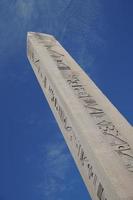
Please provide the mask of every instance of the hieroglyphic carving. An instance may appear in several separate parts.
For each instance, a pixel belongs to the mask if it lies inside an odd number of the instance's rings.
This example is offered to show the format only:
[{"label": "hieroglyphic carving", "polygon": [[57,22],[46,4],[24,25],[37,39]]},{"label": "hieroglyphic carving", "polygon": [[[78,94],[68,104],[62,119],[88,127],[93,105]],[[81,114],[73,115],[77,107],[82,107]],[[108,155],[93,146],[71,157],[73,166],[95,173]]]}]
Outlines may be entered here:
[{"label": "hieroglyphic carving", "polygon": [[[69,58],[66,57],[67,54],[63,51],[58,42],[52,37],[36,34],[31,41],[30,47],[28,52],[33,68],[38,79],[54,114],[65,138],[68,145],[73,155],[81,174],[85,178],[84,180],[90,193],[94,194],[94,199],[101,200],[107,200],[112,199],[111,194],[115,194],[113,199],[121,198],[123,193],[129,195],[131,188],[130,189],[131,183],[130,179],[133,173],[133,153],[131,147],[121,131],[119,129],[116,123],[111,120],[109,115],[104,110],[93,94],[90,84],[90,90],[88,90],[86,83],[81,77],[80,70],[78,70],[74,67],[69,62]],[[88,122],[98,137],[92,138],[92,143],[84,140],[89,137],[89,131],[88,136],[81,132],[79,132],[79,127],[76,122],[72,123],[73,119],[68,111],[68,102],[64,98],[65,94],[61,89],[66,88],[74,94],[72,101],[73,103],[75,98],[76,105],[80,104],[84,110],[83,114],[85,114],[84,118],[87,123],[87,114],[88,116]],[[99,138],[103,145],[100,152],[92,145],[98,142],[97,138]],[[112,161],[116,162],[112,168],[106,161],[109,151],[110,153],[108,158],[113,158]],[[125,174],[125,180],[130,183],[127,187],[121,178],[121,174]],[[118,172],[118,179],[109,175],[113,172]],[[46,56],[46,62],[42,55],[43,49]],[[60,89],[59,83],[65,83]],[[59,82],[54,77],[60,77]],[[105,152],[105,148],[103,148],[108,146],[107,152]],[[88,130],[87,125],[84,130]],[[121,164],[121,163],[123,163],[123,170]],[[93,137],[92,132],[90,136]],[[104,151],[105,153],[105,160],[104,157]],[[111,148],[113,152],[110,152]],[[47,49],[48,55],[46,52]],[[53,66],[50,64],[53,63]],[[118,162],[115,160],[118,159]],[[44,65],[48,64],[48,66]],[[125,188],[123,192],[123,188]]]}]

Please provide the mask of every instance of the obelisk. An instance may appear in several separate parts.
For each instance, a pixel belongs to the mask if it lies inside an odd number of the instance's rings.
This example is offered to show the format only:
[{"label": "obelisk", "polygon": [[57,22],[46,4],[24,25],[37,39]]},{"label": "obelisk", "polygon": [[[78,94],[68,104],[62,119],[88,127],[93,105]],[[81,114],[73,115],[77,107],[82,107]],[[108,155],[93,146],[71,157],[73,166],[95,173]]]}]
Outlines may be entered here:
[{"label": "obelisk", "polygon": [[86,186],[93,200],[133,200],[133,131],[131,126],[100,90],[68,53],[53,36],[46,34],[29,32],[27,38],[27,54],[35,74],[38,80],[48,102],[60,128],[63,135],[78,168]]}]

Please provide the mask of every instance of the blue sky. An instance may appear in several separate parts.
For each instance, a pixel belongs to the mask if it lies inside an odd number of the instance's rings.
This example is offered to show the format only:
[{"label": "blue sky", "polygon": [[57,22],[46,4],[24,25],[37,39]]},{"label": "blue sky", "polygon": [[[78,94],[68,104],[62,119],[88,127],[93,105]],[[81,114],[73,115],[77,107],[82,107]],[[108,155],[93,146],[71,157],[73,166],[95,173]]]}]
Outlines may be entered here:
[{"label": "blue sky", "polygon": [[26,55],[26,35],[28,31],[42,32],[46,33],[53,34],[76,60],[126,118],[133,125],[133,54],[133,1],[129,0],[83,0],[22,0],[1,0],[0,3],[0,68],[0,119],[0,124],[1,128],[0,135],[0,155],[1,159],[0,172],[0,200],[68,200],[79,199],[90,200],[90,198],[62,136],[33,72]]}]

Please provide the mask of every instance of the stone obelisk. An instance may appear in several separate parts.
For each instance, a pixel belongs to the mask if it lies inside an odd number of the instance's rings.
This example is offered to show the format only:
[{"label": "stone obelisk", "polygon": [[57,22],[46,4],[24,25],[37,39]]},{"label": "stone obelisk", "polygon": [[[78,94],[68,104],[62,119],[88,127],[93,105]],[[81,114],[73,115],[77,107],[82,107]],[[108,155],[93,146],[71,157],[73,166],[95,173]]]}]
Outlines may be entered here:
[{"label": "stone obelisk", "polygon": [[29,32],[27,38],[27,51],[28,57],[37,78],[48,102],[60,128],[63,135],[78,168],[88,190],[93,200],[133,200],[133,133],[131,125],[126,120],[104,95],[68,53],[53,36],[46,34]]}]

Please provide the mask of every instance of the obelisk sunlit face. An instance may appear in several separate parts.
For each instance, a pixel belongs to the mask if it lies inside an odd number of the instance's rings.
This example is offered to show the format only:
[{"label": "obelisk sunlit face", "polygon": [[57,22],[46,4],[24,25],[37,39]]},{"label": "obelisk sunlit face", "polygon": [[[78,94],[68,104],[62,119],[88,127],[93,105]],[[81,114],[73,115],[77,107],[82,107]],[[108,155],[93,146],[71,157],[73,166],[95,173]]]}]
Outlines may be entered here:
[{"label": "obelisk sunlit face", "polygon": [[[133,184],[133,138],[131,135],[131,127],[127,122],[102,93],[87,75],[83,71],[79,66],[55,39],[54,37],[45,34],[35,33],[29,33],[28,38],[28,57],[38,80],[54,115],[75,161],[90,194],[94,200],[114,200],[123,199],[127,200],[129,197],[133,197],[132,182]],[[121,124],[123,125],[123,129],[121,128]],[[120,175],[123,174],[124,178]]]}]

